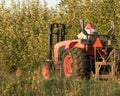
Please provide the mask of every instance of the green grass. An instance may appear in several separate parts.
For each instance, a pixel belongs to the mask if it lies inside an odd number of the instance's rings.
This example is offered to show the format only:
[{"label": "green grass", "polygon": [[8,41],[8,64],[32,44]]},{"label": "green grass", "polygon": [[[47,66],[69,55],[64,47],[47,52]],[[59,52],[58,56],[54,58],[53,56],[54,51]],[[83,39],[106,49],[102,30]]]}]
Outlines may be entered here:
[{"label": "green grass", "polygon": [[56,76],[53,76],[48,80],[47,81],[43,80],[43,79],[40,73],[40,71],[39,69],[32,72],[28,71],[29,72],[21,72],[21,70],[18,70],[17,73],[9,74],[2,74],[0,77],[0,96],[120,96],[120,86],[119,84],[109,80],[110,81],[104,81],[96,80],[93,78],[92,78],[88,81],[86,81],[78,79],[74,79],[72,80],[68,78],[60,78]]}]

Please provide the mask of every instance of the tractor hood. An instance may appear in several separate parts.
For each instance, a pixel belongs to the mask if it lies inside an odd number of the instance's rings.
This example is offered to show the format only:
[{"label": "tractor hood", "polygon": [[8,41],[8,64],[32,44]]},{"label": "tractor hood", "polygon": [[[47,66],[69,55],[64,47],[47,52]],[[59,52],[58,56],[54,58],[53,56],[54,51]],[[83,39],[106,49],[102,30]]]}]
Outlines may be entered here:
[{"label": "tractor hood", "polygon": [[55,44],[54,49],[54,57],[55,65],[56,63],[58,60],[57,61],[58,58],[60,49],[62,48],[62,51],[68,48],[69,48],[74,45],[79,41],[77,40],[65,40],[67,41],[62,41]]}]

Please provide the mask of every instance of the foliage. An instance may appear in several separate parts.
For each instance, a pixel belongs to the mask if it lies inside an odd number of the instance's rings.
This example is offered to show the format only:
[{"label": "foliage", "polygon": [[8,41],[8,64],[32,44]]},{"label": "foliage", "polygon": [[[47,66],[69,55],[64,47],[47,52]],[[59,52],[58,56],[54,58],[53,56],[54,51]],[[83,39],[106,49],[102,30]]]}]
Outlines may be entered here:
[{"label": "foliage", "polygon": [[68,29],[68,33],[69,31],[71,35],[71,39],[73,36],[73,32],[76,35],[77,34],[81,31],[78,30],[80,30],[79,21],[80,19],[84,19],[85,20],[85,24],[89,22],[93,23],[98,31],[100,32],[98,33],[103,33],[105,34],[110,28],[110,22],[111,20],[115,21],[116,28],[117,32],[116,31],[117,36],[120,35],[119,32],[120,26],[118,25],[119,21],[119,17],[120,18],[118,15],[119,13],[118,9],[119,11],[119,4],[120,4],[118,0],[92,0],[92,3],[91,0],[84,0],[84,3],[83,0],[61,0],[60,7],[61,10],[60,15],[62,14],[62,17],[67,26],[69,26]]},{"label": "foliage", "polygon": [[[0,54],[1,60],[2,60],[1,65],[3,64],[4,65],[6,70],[12,69],[10,68],[13,67],[16,69],[16,67],[19,68],[19,67],[23,69],[29,68],[29,66],[38,67],[36,66],[41,66],[40,64],[46,59],[47,51],[47,28],[51,18],[54,18],[54,12],[50,12],[49,14],[49,9],[47,8],[42,8],[42,7],[39,3],[35,2],[29,2],[29,4],[28,5],[24,3],[21,6],[14,3],[12,5],[10,8],[1,7],[0,9],[1,11],[0,18],[1,19],[0,26],[1,24],[0,33],[1,41],[0,45],[1,47],[0,51],[1,55]],[[20,6],[20,10],[19,8]]]},{"label": "foliage", "polygon": [[119,38],[120,32],[119,34],[120,29],[119,18],[120,20],[119,11],[119,4],[120,4],[117,0],[111,1],[106,0],[96,1],[91,2],[87,0],[83,2],[84,1],[74,0],[61,0],[59,8],[59,11],[54,9],[48,9],[45,1],[44,5],[43,7],[39,1],[39,0],[34,1],[30,1],[28,0],[27,4],[24,0],[21,6],[19,2],[17,3],[16,3],[12,0],[12,5],[8,8],[5,7],[4,2],[2,3],[0,8],[1,12],[0,17],[0,35],[1,39],[0,44],[1,48],[0,50],[1,66],[6,66],[2,69],[8,70],[11,69],[15,70],[20,67],[20,68],[25,69],[30,67],[28,66],[33,66],[34,69],[36,65],[37,66],[41,66],[41,65],[47,57],[47,35],[48,25],[51,23],[64,23],[66,24],[67,34],[67,39],[74,39],[76,36],[80,31],[80,27],[79,20],[83,18],[85,19],[85,25],[87,21],[88,22],[91,22],[95,24],[97,30],[101,33],[106,33],[110,26],[110,20],[114,20],[116,25],[116,36],[117,34],[116,40],[117,38],[119,42]]}]

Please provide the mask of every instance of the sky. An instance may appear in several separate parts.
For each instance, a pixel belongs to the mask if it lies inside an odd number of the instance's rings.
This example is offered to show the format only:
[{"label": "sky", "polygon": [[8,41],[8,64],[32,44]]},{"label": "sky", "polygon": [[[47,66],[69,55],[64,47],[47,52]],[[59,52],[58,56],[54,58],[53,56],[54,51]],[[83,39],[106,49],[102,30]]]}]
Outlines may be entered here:
[{"label": "sky", "polygon": [[[60,0],[46,0],[49,8],[51,7],[55,7],[55,5],[59,3]],[[10,1],[12,0],[4,0],[6,1],[6,5],[9,6],[10,5]],[[40,1],[43,5],[44,0],[40,0]],[[1,0],[0,0],[1,3],[3,1]],[[20,0],[21,2],[23,1],[21,0]],[[14,0],[16,1],[18,0]]]},{"label": "sky", "polygon": [[[53,6],[53,7],[57,4],[59,4],[57,3],[61,0],[46,0],[48,4],[49,7]],[[43,2],[43,0],[39,0],[42,2]]]}]

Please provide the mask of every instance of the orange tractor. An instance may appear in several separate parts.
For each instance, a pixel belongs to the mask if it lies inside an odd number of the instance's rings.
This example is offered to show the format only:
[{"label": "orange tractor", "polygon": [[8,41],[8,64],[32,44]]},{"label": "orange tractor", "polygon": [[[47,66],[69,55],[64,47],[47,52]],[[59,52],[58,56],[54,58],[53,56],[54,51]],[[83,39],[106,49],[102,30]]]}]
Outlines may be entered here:
[{"label": "orange tractor", "polygon": [[[65,33],[65,25],[63,24],[50,24],[49,27],[48,49],[48,60],[46,61],[42,71],[43,77],[44,79],[48,79],[50,75],[51,71],[57,72],[54,70],[61,70],[63,75],[66,77],[74,77],[72,78],[78,77],[82,79],[88,79],[92,76],[91,75],[95,77],[97,79],[112,79],[116,80],[119,78],[120,70],[120,58],[119,51],[112,46],[114,43],[116,46],[116,41],[114,40],[110,40],[113,36],[114,38],[114,22],[111,23],[111,27],[107,34],[102,35],[98,34],[88,34],[84,29],[84,22],[82,19],[81,23],[82,31],[87,38],[88,39],[83,39],[65,40],[66,31]],[[52,55],[53,43],[53,36],[55,33],[57,40],[57,42],[54,46],[54,52]],[[52,57],[54,57],[54,61],[52,58]]]}]

